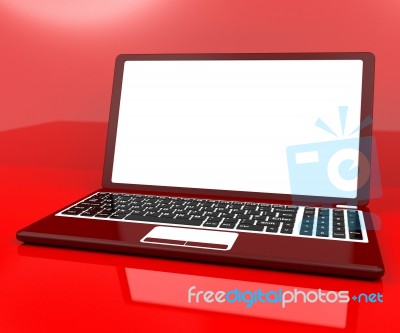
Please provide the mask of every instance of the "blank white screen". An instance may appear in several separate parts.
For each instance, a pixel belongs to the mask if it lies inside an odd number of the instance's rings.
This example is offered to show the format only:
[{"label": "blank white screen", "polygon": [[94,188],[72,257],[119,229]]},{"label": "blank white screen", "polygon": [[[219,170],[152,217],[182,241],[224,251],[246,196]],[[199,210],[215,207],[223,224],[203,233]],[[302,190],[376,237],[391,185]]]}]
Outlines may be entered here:
[{"label": "blank white screen", "polygon": [[124,70],[112,178],[113,183],[136,184],[290,194],[302,194],[291,193],[286,154],[286,148],[292,145],[325,142],[336,138],[315,126],[316,119],[321,118],[336,132],[340,132],[340,122],[337,116],[338,105],[347,105],[349,110],[347,126],[356,127],[360,120],[361,104],[362,60],[233,60],[197,61],[126,61]]}]

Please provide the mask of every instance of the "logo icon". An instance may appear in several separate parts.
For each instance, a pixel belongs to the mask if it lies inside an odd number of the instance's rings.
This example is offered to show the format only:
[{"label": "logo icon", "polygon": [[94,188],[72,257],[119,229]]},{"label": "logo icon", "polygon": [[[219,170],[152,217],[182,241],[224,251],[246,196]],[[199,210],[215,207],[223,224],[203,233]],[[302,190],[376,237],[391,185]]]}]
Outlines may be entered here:
[{"label": "logo icon", "polygon": [[370,170],[369,160],[360,150],[360,145],[371,145],[371,138],[360,137],[355,135],[363,128],[371,124],[371,119],[368,117],[357,127],[347,131],[346,126],[348,106],[339,106],[338,111],[341,128],[339,134],[335,131],[319,117],[314,125],[337,138],[331,141],[302,144],[287,147],[286,153],[287,157],[291,190],[292,195],[305,195],[327,197],[352,198],[357,197],[357,191],[366,184],[369,178]]}]

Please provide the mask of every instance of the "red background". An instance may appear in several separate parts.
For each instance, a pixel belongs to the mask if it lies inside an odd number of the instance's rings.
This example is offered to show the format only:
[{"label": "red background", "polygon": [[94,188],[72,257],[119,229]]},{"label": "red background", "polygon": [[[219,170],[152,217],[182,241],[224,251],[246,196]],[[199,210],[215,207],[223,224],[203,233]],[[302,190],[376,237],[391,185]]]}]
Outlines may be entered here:
[{"label": "red background", "polygon": [[[384,292],[384,304],[353,304],[347,314],[346,330],[364,332],[387,331],[399,326],[398,305],[399,253],[398,238],[398,196],[400,184],[397,165],[398,158],[392,147],[400,141],[398,78],[400,74],[398,36],[400,29],[400,5],[398,1],[346,1],[288,0],[276,1],[104,0],[65,1],[61,0],[0,0],[0,104],[1,108],[0,135],[0,169],[2,189],[2,215],[0,229],[0,332],[80,331],[187,330],[198,332],[230,329],[322,332],[340,329],[288,321],[261,318],[190,309],[158,304],[134,302],[130,298],[124,271],[126,267],[173,272],[261,283],[364,292]],[[316,51],[368,51],[376,54],[375,126],[384,196],[371,202],[370,209],[380,216],[382,229],[377,232],[387,272],[381,281],[371,282],[192,263],[20,245],[14,236],[17,230],[100,187],[102,166],[115,56],[120,53],[253,52],[311,52]],[[162,284],[162,273],[159,279],[148,283]],[[301,306],[298,311],[309,311]]]},{"label": "red background", "polygon": [[272,52],[359,51],[373,52],[377,59],[375,113],[375,128],[382,130],[400,130],[398,110],[400,102],[397,83],[400,76],[399,32],[400,28],[400,3],[396,0],[375,1],[371,0],[339,0],[331,1],[309,0],[254,0],[250,1],[236,0],[85,0],[75,1],[53,0],[1,0],[0,5],[0,34],[1,46],[0,61],[2,112],[1,130],[55,120],[74,120],[107,121],[114,62],[117,53]]}]

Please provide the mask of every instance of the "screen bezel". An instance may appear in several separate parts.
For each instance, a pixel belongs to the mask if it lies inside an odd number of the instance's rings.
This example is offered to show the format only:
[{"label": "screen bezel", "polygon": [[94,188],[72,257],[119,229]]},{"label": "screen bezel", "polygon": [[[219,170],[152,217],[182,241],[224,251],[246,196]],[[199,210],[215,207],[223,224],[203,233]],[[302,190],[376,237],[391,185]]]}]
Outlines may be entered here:
[{"label": "screen bezel", "polygon": [[[372,138],[372,118],[374,86],[374,76],[375,58],[372,53],[364,52],[335,52],[333,53],[282,53],[266,54],[262,53],[246,54],[129,54],[119,55],[116,59],[109,119],[106,149],[103,174],[103,187],[109,189],[145,193],[154,193],[200,197],[206,197],[236,200],[241,199],[250,201],[254,200],[280,202],[311,204],[364,206],[368,204],[370,188],[370,176],[364,185],[359,184],[356,198],[334,198],[314,196],[295,195],[238,191],[192,188],[116,183],[112,182],[112,175],[119,111],[124,65],[125,61],[137,61],[144,60],[148,61],[179,60],[189,61],[194,60],[359,60],[363,61],[361,113],[360,120],[370,117],[371,121],[370,125],[360,129],[360,138]],[[370,163],[371,159],[371,140],[360,140],[360,154],[364,155]],[[361,177],[358,177],[359,182]]]}]

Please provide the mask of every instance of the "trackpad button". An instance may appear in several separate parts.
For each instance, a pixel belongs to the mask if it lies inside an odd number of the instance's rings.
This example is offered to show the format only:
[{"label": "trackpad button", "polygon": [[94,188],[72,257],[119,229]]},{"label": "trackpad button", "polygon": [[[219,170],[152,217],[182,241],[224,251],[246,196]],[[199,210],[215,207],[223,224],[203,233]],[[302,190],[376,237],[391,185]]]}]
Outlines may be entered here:
[{"label": "trackpad button", "polygon": [[238,237],[238,233],[231,232],[197,229],[173,227],[156,226],[146,236],[141,239],[141,242],[146,243],[151,243],[176,246],[191,247],[220,250],[230,250]]}]

